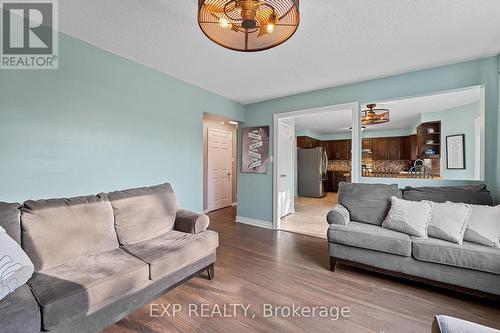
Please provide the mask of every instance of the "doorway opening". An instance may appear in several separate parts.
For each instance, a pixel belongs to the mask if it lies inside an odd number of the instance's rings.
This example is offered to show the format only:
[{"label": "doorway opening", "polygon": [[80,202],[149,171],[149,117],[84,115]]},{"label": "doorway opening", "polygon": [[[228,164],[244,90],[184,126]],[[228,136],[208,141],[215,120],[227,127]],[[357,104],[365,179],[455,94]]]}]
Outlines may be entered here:
[{"label": "doorway opening", "polygon": [[205,213],[216,210],[232,206],[236,206],[237,200],[237,179],[236,175],[237,167],[236,163],[237,159],[237,136],[238,122],[231,119],[207,113],[204,113],[203,120],[203,158],[204,164],[203,171],[203,186],[204,190],[203,207]]},{"label": "doorway opening", "polygon": [[279,114],[275,115],[274,120],[275,144],[274,185],[273,197],[274,207],[273,227],[277,229],[324,238],[326,238],[328,225],[326,221],[327,213],[337,202],[338,183],[343,182],[355,182],[359,179],[360,171],[354,161],[359,161],[361,157],[361,150],[357,146],[360,141],[359,126],[359,103],[354,103],[345,104]]}]

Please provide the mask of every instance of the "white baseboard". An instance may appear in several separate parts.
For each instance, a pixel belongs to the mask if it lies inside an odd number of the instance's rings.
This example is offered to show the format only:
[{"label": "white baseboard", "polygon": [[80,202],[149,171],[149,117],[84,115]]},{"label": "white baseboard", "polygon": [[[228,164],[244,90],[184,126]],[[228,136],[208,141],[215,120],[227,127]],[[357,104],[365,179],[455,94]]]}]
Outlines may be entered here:
[{"label": "white baseboard", "polygon": [[269,229],[273,229],[273,227],[272,222],[265,221],[261,220],[244,217],[240,216],[236,216],[236,222],[239,223],[245,224],[258,227]]}]

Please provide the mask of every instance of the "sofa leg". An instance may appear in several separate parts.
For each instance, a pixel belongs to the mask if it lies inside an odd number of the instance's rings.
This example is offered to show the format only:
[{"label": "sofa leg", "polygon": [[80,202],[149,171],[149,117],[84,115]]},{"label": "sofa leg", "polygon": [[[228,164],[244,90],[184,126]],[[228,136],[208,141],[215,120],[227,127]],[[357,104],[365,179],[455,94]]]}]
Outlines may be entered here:
[{"label": "sofa leg", "polygon": [[214,279],[215,273],[214,267],[214,263],[213,263],[211,264],[207,267],[207,269],[208,279],[210,280]]},{"label": "sofa leg", "polygon": [[336,258],[332,257],[330,257],[330,271],[334,272],[336,268]]}]

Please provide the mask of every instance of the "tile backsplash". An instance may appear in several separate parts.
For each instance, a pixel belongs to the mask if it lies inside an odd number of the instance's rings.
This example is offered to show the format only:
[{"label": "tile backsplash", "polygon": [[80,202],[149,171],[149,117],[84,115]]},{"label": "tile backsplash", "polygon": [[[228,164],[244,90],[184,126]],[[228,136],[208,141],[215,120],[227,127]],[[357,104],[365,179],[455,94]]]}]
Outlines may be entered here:
[{"label": "tile backsplash", "polygon": [[[363,164],[370,165],[373,170],[377,169],[379,167],[383,164],[388,164],[396,170],[403,171],[408,171],[409,167],[413,165],[412,161],[404,160],[373,160],[368,158],[364,158],[362,162]],[[328,171],[351,171],[351,160],[329,160]],[[432,167],[434,177],[440,177],[440,163],[439,159],[432,159]]]}]

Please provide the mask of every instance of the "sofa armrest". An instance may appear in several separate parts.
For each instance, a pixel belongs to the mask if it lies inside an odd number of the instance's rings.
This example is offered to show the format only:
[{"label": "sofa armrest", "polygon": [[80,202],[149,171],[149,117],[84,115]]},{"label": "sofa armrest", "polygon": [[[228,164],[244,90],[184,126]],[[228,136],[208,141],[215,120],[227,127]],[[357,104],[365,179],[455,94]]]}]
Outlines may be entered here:
[{"label": "sofa armrest", "polygon": [[188,233],[196,234],[204,231],[208,228],[209,224],[209,218],[206,214],[201,214],[184,209],[178,209],[176,213],[176,217],[174,227],[175,230]]},{"label": "sofa armrest", "polygon": [[334,208],[329,211],[326,218],[328,223],[331,224],[347,225],[350,221],[350,215],[348,209],[343,206],[339,204],[337,204]]}]

